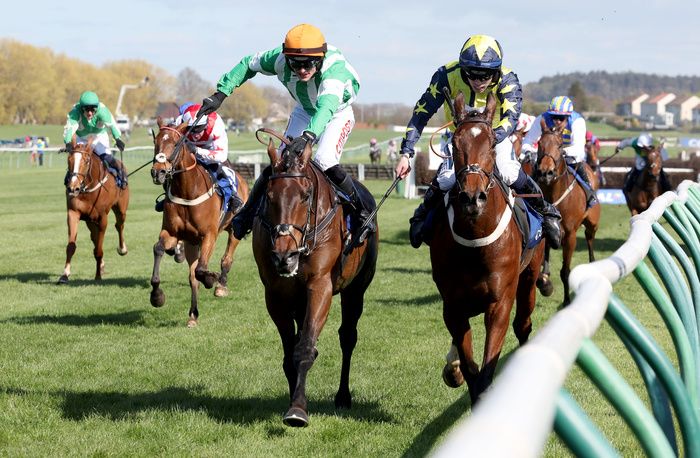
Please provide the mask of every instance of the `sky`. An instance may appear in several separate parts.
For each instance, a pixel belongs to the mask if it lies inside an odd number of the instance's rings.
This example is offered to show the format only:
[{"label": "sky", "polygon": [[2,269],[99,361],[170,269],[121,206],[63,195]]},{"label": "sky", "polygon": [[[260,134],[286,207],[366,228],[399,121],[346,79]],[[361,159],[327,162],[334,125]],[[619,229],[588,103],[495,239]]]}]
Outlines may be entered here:
[{"label": "sky", "polygon": [[[424,91],[432,75],[438,67],[458,58],[462,45],[471,34],[486,34],[495,37],[504,49],[504,65],[514,70],[523,84],[560,73],[599,70],[614,72],[632,71],[668,75],[700,75],[700,0],[684,0],[555,2],[529,1],[434,2],[409,0],[297,1],[284,0],[232,1],[138,0],[84,1],[27,0],[6,2],[3,6],[4,19],[0,36],[52,50],[99,66],[107,62],[128,59],[143,59],[175,76],[184,68],[190,67],[213,84],[245,56],[281,45],[287,31],[296,24],[307,22],[321,29],[329,43],[339,48],[360,75],[359,103],[401,103],[412,105]],[[274,76],[256,75],[253,83],[281,87]]]}]

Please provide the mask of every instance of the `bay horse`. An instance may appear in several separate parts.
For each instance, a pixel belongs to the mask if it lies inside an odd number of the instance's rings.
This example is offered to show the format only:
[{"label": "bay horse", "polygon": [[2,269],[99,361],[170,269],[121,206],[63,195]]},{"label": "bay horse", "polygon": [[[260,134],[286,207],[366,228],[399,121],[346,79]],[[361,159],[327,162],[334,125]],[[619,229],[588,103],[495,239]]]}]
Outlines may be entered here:
[{"label": "bay horse", "polygon": [[[495,164],[495,135],[492,128],[492,121],[496,107],[495,97],[489,93],[485,113],[465,108],[464,96],[461,92],[454,101],[455,129],[452,141],[456,184],[449,192],[447,209],[435,212],[434,221],[434,234],[430,247],[433,279],[443,300],[443,321],[452,338],[452,345],[442,378],[449,387],[458,387],[466,380],[472,404],[476,403],[480,395],[491,384],[504,343],[513,304],[516,303],[516,311],[512,326],[520,345],[526,342],[532,329],[531,315],[535,307],[537,275],[542,261],[544,245],[542,241],[530,249],[524,249],[523,237],[512,214],[513,205],[512,194],[499,184]],[[481,369],[474,360],[470,319],[484,313],[485,342]]]},{"label": "bay horse", "polygon": [[654,147],[648,152],[644,169],[638,174],[630,192],[623,190],[627,204],[633,216],[644,211],[650,206],[652,201],[662,193],[661,179],[662,167],[662,155],[659,147]]},{"label": "bay horse", "polygon": [[[586,194],[567,165],[563,151],[562,129],[548,128],[542,119],[541,124],[542,133],[538,146],[538,154],[535,175],[543,193],[545,199],[557,207],[561,214],[562,244],[562,253],[563,259],[560,274],[564,289],[563,304],[568,304],[570,299],[568,279],[571,267],[571,261],[576,248],[577,241],[576,234],[579,227],[583,224],[585,228],[585,235],[590,262],[595,261],[593,244],[600,219],[601,205],[599,204],[587,209]],[[545,295],[551,295],[553,288],[550,278],[549,261],[549,248],[548,244],[545,249],[545,256],[542,272],[538,280],[538,284]],[[583,167],[588,176],[594,190],[598,190],[598,184],[590,167],[585,163]]]},{"label": "bay horse", "polygon": [[599,154],[601,147],[599,142],[587,141],[585,145],[586,162],[593,172],[599,187],[604,187],[606,184],[606,180],[601,167],[600,168]]},{"label": "bay horse", "polygon": [[[374,276],[378,251],[378,228],[347,254],[343,254],[344,242],[350,238],[345,216],[333,186],[319,166],[310,160],[312,151],[310,143],[299,156],[282,147],[279,153],[270,138],[266,149],[272,166],[264,201],[253,224],[253,251],[260,277],[265,289],[265,299],[267,310],[280,335],[283,351],[283,370],[288,383],[290,403],[282,421],[288,426],[303,427],[309,423],[306,390],[307,375],[318,354],[316,343],[327,319],[333,295],[340,293],[342,322],[338,331],[342,357],[340,384],[334,400],[336,408],[350,408],[352,400],[349,385],[351,357],[357,342],[357,324],[363,311],[364,295]],[[371,200],[371,195],[364,186],[356,182],[356,189]],[[288,144],[288,140],[273,131],[261,129]]]},{"label": "bay horse", "polygon": [[95,138],[90,136],[87,143],[77,143],[74,137],[72,141],[72,150],[68,155],[68,168],[65,181],[66,193],[68,236],[68,243],[66,247],[66,260],[64,270],[57,283],[64,284],[68,282],[71,274],[71,261],[76,249],[78,223],[81,219],[86,222],[94,247],[93,253],[96,263],[95,280],[101,280],[104,273],[103,245],[110,209],[116,217],[115,227],[119,237],[117,251],[122,257],[128,252],[123,233],[129,199],[129,187],[122,189],[118,187],[115,178],[93,151],[92,144]]},{"label": "bay horse", "polygon": [[[208,290],[216,285],[215,296],[220,297],[228,295],[227,279],[233,260],[233,254],[240,241],[233,236],[230,224],[234,214],[230,211],[222,215],[222,199],[214,189],[215,184],[206,168],[197,162],[193,144],[187,141],[175,152],[175,145],[185,134],[189,124],[183,123],[176,127],[165,126],[159,117],[158,122],[159,132],[154,138],[154,156],[151,175],[155,184],[164,186],[168,197],[164,203],[162,225],[158,240],[153,248],[154,262],[151,283],[150,303],[156,308],[165,304],[165,295],[160,286],[160,265],[163,254],[176,255],[178,251],[178,243],[183,242],[185,256],[189,265],[189,282],[191,290],[191,299],[187,327],[195,327],[198,322],[198,288],[201,281]],[[222,230],[228,233],[227,245],[220,263],[221,273],[210,271],[208,265],[218,235]],[[247,201],[249,190],[246,181],[236,172],[238,183],[238,195],[243,202]]]}]

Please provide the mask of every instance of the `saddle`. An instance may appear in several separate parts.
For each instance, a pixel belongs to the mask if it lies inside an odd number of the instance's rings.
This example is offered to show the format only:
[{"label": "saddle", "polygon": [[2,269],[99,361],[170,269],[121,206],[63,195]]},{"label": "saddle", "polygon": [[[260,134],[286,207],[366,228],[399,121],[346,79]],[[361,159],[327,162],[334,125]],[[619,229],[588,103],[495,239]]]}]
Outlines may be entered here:
[{"label": "saddle", "polygon": [[233,175],[233,182],[229,181],[229,176],[223,170],[224,165],[233,171],[232,164],[227,160],[222,163],[214,163],[206,164],[197,157],[197,162],[205,168],[210,174],[215,186],[215,191],[222,197],[222,206],[221,211],[222,215],[229,211],[234,213],[242,207],[243,202],[238,195],[238,180],[235,172]]}]

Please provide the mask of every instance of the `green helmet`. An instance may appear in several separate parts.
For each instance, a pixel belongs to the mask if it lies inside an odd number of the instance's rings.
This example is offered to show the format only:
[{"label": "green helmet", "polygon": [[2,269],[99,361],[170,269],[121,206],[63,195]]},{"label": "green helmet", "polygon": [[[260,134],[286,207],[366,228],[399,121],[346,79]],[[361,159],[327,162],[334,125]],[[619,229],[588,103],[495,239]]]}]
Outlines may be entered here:
[{"label": "green helmet", "polygon": [[99,106],[99,99],[96,93],[91,91],[86,91],[81,94],[79,101],[80,106]]}]

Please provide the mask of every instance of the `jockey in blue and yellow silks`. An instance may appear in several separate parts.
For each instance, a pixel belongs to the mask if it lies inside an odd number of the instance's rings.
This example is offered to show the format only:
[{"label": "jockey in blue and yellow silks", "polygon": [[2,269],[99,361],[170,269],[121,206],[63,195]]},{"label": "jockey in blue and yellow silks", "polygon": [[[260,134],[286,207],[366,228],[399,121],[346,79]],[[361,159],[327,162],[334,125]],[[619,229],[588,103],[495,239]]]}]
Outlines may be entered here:
[{"label": "jockey in blue and yellow silks", "polygon": [[[551,246],[557,249],[560,245],[559,211],[544,199],[538,185],[520,169],[520,164],[514,156],[512,143],[509,137],[516,127],[521,110],[522,90],[516,74],[511,70],[502,66],[502,48],[496,39],[486,35],[474,35],[467,40],[463,46],[458,60],[440,67],[434,74],[427,89],[416,104],[401,146],[401,158],[396,168],[396,174],[403,178],[410,171],[409,160],[414,154],[414,148],[429,120],[444,103],[447,119],[451,119],[447,97],[453,100],[461,91],[465,96],[465,102],[473,108],[485,107],[488,94],[492,94],[497,98],[498,107],[494,122],[496,166],[503,181],[518,193],[540,196],[526,198],[532,208],[544,216],[544,232]],[[416,210],[410,221],[411,225],[409,234],[412,246],[417,248],[424,240],[422,227],[427,214],[441,201],[443,196],[455,183],[453,160],[449,157],[441,165],[431,187],[426,193],[424,201]]]},{"label": "jockey in blue and yellow silks", "polygon": [[562,129],[563,151],[567,164],[575,170],[577,175],[585,182],[584,189],[586,193],[588,208],[598,203],[597,198],[584,167],[586,156],[585,148],[586,142],[586,122],[582,115],[575,111],[572,100],[566,96],[556,96],[550,100],[549,109],[537,117],[531,129],[524,138],[522,148],[523,153],[537,152],[535,145],[538,141],[542,133],[541,121],[543,120],[548,128],[558,127]]}]

